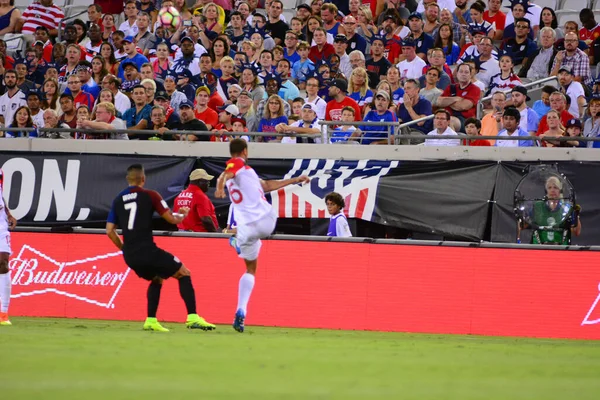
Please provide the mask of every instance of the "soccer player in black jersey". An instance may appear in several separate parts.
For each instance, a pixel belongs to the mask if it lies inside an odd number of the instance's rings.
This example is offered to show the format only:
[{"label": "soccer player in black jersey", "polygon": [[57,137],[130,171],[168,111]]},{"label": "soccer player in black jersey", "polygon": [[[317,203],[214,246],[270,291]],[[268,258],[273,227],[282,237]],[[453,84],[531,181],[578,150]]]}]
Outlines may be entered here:
[{"label": "soccer player in black jersey", "polygon": [[[173,214],[158,192],[143,188],[145,181],[144,167],[140,164],[135,164],[128,167],[126,178],[129,186],[118,195],[113,202],[107,221],[106,230],[108,236],[115,245],[122,251],[125,262],[140,278],[151,281],[147,291],[148,309],[148,316],[143,326],[144,330],[168,332],[157,320],[156,315],[159,303],[163,280],[172,277],[178,280],[180,294],[185,303],[188,315],[186,323],[187,328],[193,329],[214,330],[215,326],[196,314],[196,300],[194,288],[191,281],[190,272],[177,257],[157,247],[153,240],[152,223],[152,216],[155,211],[164,219],[173,225],[181,222],[190,209],[184,208],[180,209],[181,214]],[[123,242],[117,233],[117,226],[122,229]]]}]

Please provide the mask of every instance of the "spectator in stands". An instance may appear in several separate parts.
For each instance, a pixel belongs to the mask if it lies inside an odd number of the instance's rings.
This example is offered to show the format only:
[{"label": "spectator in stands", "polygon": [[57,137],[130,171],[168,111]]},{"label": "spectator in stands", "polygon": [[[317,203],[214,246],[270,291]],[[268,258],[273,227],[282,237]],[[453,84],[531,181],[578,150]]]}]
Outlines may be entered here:
[{"label": "spectator in stands", "polygon": [[286,101],[290,102],[294,99],[300,96],[299,88],[289,80],[290,74],[290,62],[285,59],[281,59],[277,64],[277,73],[280,74],[282,83],[278,94]]},{"label": "spectator in stands", "polygon": [[[59,121],[58,113],[53,109],[47,109],[43,112],[44,128],[49,129],[55,128],[68,129],[69,127],[68,125]],[[69,132],[47,131],[38,133],[38,137],[42,138],[61,139],[70,139],[72,138]]]},{"label": "spectator in stands", "polygon": [[[366,66],[365,55],[356,49],[349,54],[349,58],[350,64],[353,70],[358,68],[362,68],[366,70]],[[377,81],[379,77],[373,72],[367,70],[367,74],[368,76],[369,82]]]},{"label": "spectator in stands", "polygon": [[90,61],[80,61],[76,70],[78,77],[82,84],[81,90],[92,95],[94,100],[98,97],[101,87],[96,83],[92,77],[92,69]]},{"label": "spectator in stands", "polygon": [[386,44],[386,40],[384,36],[378,35],[373,35],[371,38],[371,57],[365,61],[367,71],[373,72],[371,73],[378,78],[370,84],[375,88],[379,82],[381,76],[387,75],[387,70],[392,66],[389,60],[384,55]]},{"label": "spectator in stands", "polygon": [[89,28],[87,33],[89,40],[84,46],[85,50],[86,58],[87,61],[91,61],[94,56],[100,54],[100,49],[102,42],[102,35],[101,28],[96,24],[91,24]]},{"label": "spectator in stands", "polygon": [[75,19],[71,24],[75,27],[76,31],[76,43],[85,48],[85,46],[89,43],[89,39],[87,35],[88,26],[80,19]]},{"label": "spectator in stands", "polygon": [[508,91],[517,86],[521,86],[522,83],[518,76],[513,71],[513,59],[511,54],[502,54],[499,59],[500,73],[499,73],[491,78],[488,90],[485,96],[495,93],[497,91]]},{"label": "spectator in stands", "polygon": [[44,79],[44,75],[43,64],[46,64],[41,61],[41,52],[35,47],[30,47],[26,52],[26,74],[25,79],[33,83],[34,83],[35,87],[39,87],[43,83]]},{"label": "spectator in stands", "polygon": [[[575,117],[567,111],[567,102],[566,97],[563,93],[555,92],[550,95],[550,103],[551,109],[556,111],[559,113],[562,125],[564,126],[569,120]],[[545,132],[548,128],[547,120],[546,116],[542,117],[538,126],[538,130],[537,134],[539,135]]]},{"label": "spectator in stands", "polygon": [[297,138],[294,136],[290,138],[286,137],[282,139],[282,142],[293,143],[322,143],[321,134],[321,127],[316,113],[316,109],[314,105],[306,102],[302,107],[300,115],[301,119],[290,124],[282,123],[276,126],[276,131],[279,133],[304,134],[311,134],[315,136],[311,137],[307,137]]},{"label": "spectator in stands", "polygon": [[136,41],[134,36],[128,36],[123,39],[123,46],[125,54],[125,58],[121,62],[119,66],[118,75],[119,79],[124,79],[124,71],[123,66],[128,62],[133,62],[136,66],[138,71],[144,63],[149,62],[147,58],[143,55],[137,52],[136,47]]},{"label": "spectator in stands", "polygon": [[418,79],[423,73],[423,69],[426,65],[425,61],[418,56],[417,51],[417,43],[413,40],[408,38],[402,42],[402,49],[403,57],[401,57],[402,61],[397,64],[397,68],[399,69],[401,78],[403,81],[407,79]]},{"label": "spectator in stands", "polygon": [[570,32],[565,34],[565,50],[562,50],[557,53],[552,65],[551,74],[553,76],[557,76],[561,68],[566,66],[571,67],[571,73],[575,76],[574,80],[589,86],[592,84],[593,80],[590,69],[590,61],[588,55],[578,48],[578,41],[577,34]]},{"label": "spectator in stands", "polygon": [[323,59],[327,59],[336,52],[333,46],[327,42],[326,30],[322,27],[318,27],[314,30],[313,37],[314,42],[315,40],[315,45],[311,47],[308,56],[311,61],[316,63],[319,60]]},{"label": "spectator in stands", "polygon": [[[560,120],[560,114],[554,110],[550,110],[546,116],[548,128],[544,132],[539,135],[540,138],[548,139],[560,137],[564,136],[565,133],[565,129]],[[545,140],[540,142],[542,147],[560,147],[560,141],[549,140]]]},{"label": "spectator in stands", "polygon": [[334,42],[335,54],[340,58],[339,69],[342,73],[346,79],[351,75],[352,69],[349,58],[348,54],[346,52],[348,45],[346,35],[340,34],[334,38]]},{"label": "spectator in stands", "polygon": [[243,90],[238,97],[236,106],[237,105],[240,112],[239,116],[246,121],[246,125],[249,132],[256,132],[258,125],[258,120],[254,108],[250,92]]},{"label": "spectator in stands", "polygon": [[[470,136],[481,136],[481,121],[475,118],[470,118],[465,121],[465,126],[466,134]],[[462,143],[468,146],[491,146],[490,141],[484,139],[480,139],[470,140],[465,139]]]},{"label": "spectator in stands", "polygon": [[[580,11],[579,17],[583,27],[579,31],[579,39],[584,41],[589,48],[593,49],[593,45],[596,40],[600,37],[600,26],[595,19],[594,12],[589,8],[585,8]],[[593,50],[589,53],[590,59],[590,63],[594,64]]]},{"label": "spectator in stands", "polygon": [[432,36],[432,37],[436,36],[439,26],[439,16],[440,8],[438,4],[434,2],[427,4],[425,11],[422,15],[424,18],[424,24],[423,28],[424,32]]},{"label": "spectator in stands", "polygon": [[104,77],[109,74],[108,70],[106,69],[106,65],[102,56],[98,55],[93,58],[91,62],[92,70],[92,78],[97,85],[101,85]]},{"label": "spectator in stands", "polygon": [[102,17],[100,26],[101,26],[102,32],[101,38],[103,42],[108,42],[112,40],[112,34],[116,29],[114,16],[111,14],[106,14],[102,16]]},{"label": "spectator in stands", "polygon": [[449,74],[452,73],[448,66],[447,66],[445,62],[446,58],[444,56],[442,49],[438,48],[433,48],[428,51],[428,59],[429,65],[424,67],[422,70],[422,74],[418,78],[421,88],[425,87],[426,79],[426,75],[424,75],[429,69],[433,67],[439,69],[439,78],[437,81],[437,87],[443,91],[446,87],[452,83]]},{"label": "spectator in stands", "polygon": [[398,69],[394,67],[389,69],[386,76],[386,80],[389,85],[392,92],[392,103],[397,107],[401,101],[404,95],[404,91],[401,86],[400,73]]},{"label": "spectator in stands", "polygon": [[552,8],[548,7],[544,7],[540,15],[540,19],[539,26],[540,30],[536,38],[536,42],[541,45],[541,32],[545,27],[553,29],[555,33],[555,41],[564,38],[564,32],[561,27],[558,26],[558,21],[555,12]]},{"label": "spectator in stands", "polygon": [[[524,136],[529,136],[529,133],[519,127],[521,114],[515,107],[507,107],[504,111],[502,121],[503,129],[499,131],[497,137],[511,136],[509,137]],[[533,140],[497,140],[494,146],[501,147],[529,147],[534,146]]]},{"label": "spectator in stands", "polygon": [[440,25],[437,35],[435,39],[434,48],[441,48],[445,57],[445,61],[447,65],[454,65],[458,61],[460,53],[460,48],[458,44],[454,42],[452,28],[450,24],[446,23]]},{"label": "spectator in stands", "polygon": [[467,0],[455,0],[456,7],[453,12],[454,16],[454,20],[459,24],[466,25],[472,22],[470,14],[470,10],[467,6]]},{"label": "spectator in stands", "polygon": [[[408,44],[408,46],[415,47],[416,55],[425,61],[427,52],[434,44],[433,38],[428,34],[423,31],[423,21],[421,15],[417,13],[412,13],[408,19],[409,27],[411,31],[410,36],[413,40],[414,45]],[[402,62],[408,55],[403,52],[402,56],[399,57]],[[403,41],[403,50],[405,45]],[[406,42],[410,44],[410,41]]]},{"label": "spectator in stands", "polygon": [[306,90],[307,96],[304,103],[312,104],[319,119],[325,119],[327,103],[318,95],[319,84],[319,80],[315,77],[310,77],[306,84]]},{"label": "spectator in stands", "polygon": [[540,119],[547,114],[547,112],[551,109],[550,104],[550,95],[558,90],[554,86],[547,85],[542,88],[541,95],[541,99],[534,102],[532,108],[537,114]]},{"label": "spectator in stands", "polygon": [[[167,135],[164,133],[170,129],[166,125],[166,119],[165,110],[160,106],[153,106],[151,110],[151,117],[150,121],[151,125],[150,130],[157,131],[147,140],[167,140],[171,139],[171,135]],[[180,121],[177,123],[180,124]]]},{"label": "spectator in stands", "polygon": [[287,24],[280,19],[283,11],[283,3],[279,0],[273,0],[268,8],[268,21],[265,27],[267,31],[269,31],[274,40],[276,45],[280,45],[284,44],[286,32],[287,32],[289,28]]},{"label": "spectator in stands", "polygon": [[150,17],[150,26],[153,27],[157,19],[158,13],[158,11],[155,4],[152,0],[140,0],[140,1],[136,3],[137,7],[140,12],[146,12]]},{"label": "spectator in stands", "polygon": [[138,47],[141,51],[144,56],[148,57],[151,49],[155,49],[157,44],[157,38],[150,30],[149,25],[150,27],[151,18],[149,14],[141,10],[136,17],[136,24],[138,28],[138,32],[135,36],[135,41]]},{"label": "spectator in stands", "polygon": [[[583,135],[586,137],[600,137],[600,98],[592,98],[589,103],[589,105],[586,114],[588,118],[586,119],[584,124]],[[593,142],[589,141],[591,142],[587,142],[587,148],[600,148],[600,142]]]},{"label": "spectator in stands", "polygon": [[9,33],[15,33],[18,24],[21,16],[20,10],[14,6],[14,1],[5,0],[0,3],[0,36]]},{"label": "spectator in stands", "polygon": [[373,101],[373,93],[370,89],[369,80],[367,73],[365,69],[361,67],[354,69],[349,79],[349,97],[356,101],[361,109],[361,111],[364,110],[365,105]]},{"label": "spectator in stands", "polygon": [[341,79],[336,79],[329,85],[328,94],[332,99],[327,103],[325,119],[328,121],[341,121],[342,109],[347,106],[351,106],[355,111],[355,121],[362,121],[360,107],[356,101],[346,95],[348,90],[348,85],[346,81]]},{"label": "spectator in stands", "polygon": [[137,67],[135,63],[131,61],[125,61],[119,66],[123,68],[124,74],[123,80],[121,84],[121,90],[129,95],[133,87],[139,84],[141,80]]},{"label": "spectator in stands", "polygon": [[531,136],[535,136],[538,130],[539,122],[539,118],[536,112],[532,108],[528,107],[526,102],[531,100],[528,94],[527,88],[523,86],[516,86],[511,91],[511,98],[513,106],[519,111],[521,116],[519,125],[521,129],[527,132]]},{"label": "spectator in stands", "polygon": [[[416,80],[412,79],[407,79],[404,85],[404,91],[403,100],[398,109],[398,122],[405,123],[420,119],[432,114],[432,106],[429,101],[419,94],[420,86]],[[420,122],[412,126],[411,129],[415,129],[420,131],[423,133],[427,133],[433,128],[430,120]]]},{"label": "spectator in stands", "polygon": [[208,104],[210,96],[210,89],[206,86],[200,86],[196,91],[195,95],[196,105],[194,109],[194,114],[196,119],[203,121],[206,125],[208,131],[212,130],[218,123],[219,116],[216,111],[208,107]]},{"label": "spectator in stands", "polygon": [[177,77],[171,74],[167,74],[164,80],[164,87],[166,92],[170,97],[170,104],[173,109],[178,110],[181,103],[185,101],[188,101],[187,97],[184,93],[177,90]]},{"label": "spectator in stands", "polygon": [[147,103],[149,104],[153,104],[154,102],[154,97],[157,90],[157,87],[155,81],[151,79],[142,79],[140,83],[145,89],[147,97]]},{"label": "spectator in stands", "polygon": [[570,107],[568,111],[576,118],[578,118],[584,114],[584,108],[587,102],[584,89],[581,83],[574,80],[572,69],[569,65],[560,67],[558,74],[558,79],[561,86],[561,91],[566,95],[570,97]]},{"label": "spectator in stands", "polygon": [[496,92],[492,95],[491,104],[492,108],[492,112],[485,115],[481,120],[481,134],[484,136],[497,136],[498,132],[502,129],[502,116],[504,111],[506,100],[506,94],[503,92]]},{"label": "spectator in stands", "polygon": [[59,95],[59,88],[58,83],[55,79],[49,78],[51,79],[46,79],[41,87],[42,96],[42,100],[41,107],[44,110],[48,109],[52,109],[59,113],[60,111],[60,106],[58,101]]},{"label": "spectator in stands", "polygon": [[114,97],[115,101],[115,106],[117,110],[121,115],[125,113],[131,106],[131,101],[125,94],[120,91],[120,80],[116,76],[109,74],[103,78],[102,85],[102,89],[107,89],[111,91]]},{"label": "spectator in stands", "polygon": [[[179,106],[179,114],[181,121],[181,123],[178,130],[187,131],[195,131],[205,133],[209,130],[203,121],[195,119],[193,105],[190,101],[184,101]],[[210,137],[209,135],[197,133],[199,134],[185,134],[182,140],[193,141],[209,141]],[[179,140],[181,135],[175,135],[175,139]]]},{"label": "spectator in stands", "polygon": [[502,5],[502,0],[488,0],[488,8],[483,15],[483,19],[490,23],[494,25],[496,30],[494,35],[493,40],[502,40],[504,34],[506,15],[500,9]]},{"label": "spectator in stands", "polygon": [[124,36],[134,36],[138,34],[137,19],[138,9],[137,9],[135,0],[126,0],[125,5],[124,12],[125,20],[119,27],[119,31],[123,32]]},{"label": "spectator in stands", "polygon": [[559,147],[568,147],[585,148],[587,147],[587,143],[583,141],[579,140],[582,136],[582,125],[580,119],[572,119],[567,123],[566,127],[566,131],[564,136],[572,138],[572,140],[565,141],[559,142]]},{"label": "spectator in stands", "polygon": [[76,110],[74,106],[74,100],[73,95],[62,93],[59,100],[61,108],[62,113],[60,117],[60,123],[63,123],[69,126],[69,128],[74,129],[77,127],[77,119]]},{"label": "spectator in stands", "polygon": [[27,71],[28,73],[26,61],[25,59],[17,59],[15,62],[15,69],[17,76],[17,85],[23,92],[27,92],[36,88],[35,83],[27,79]]},{"label": "spectator in stands", "polygon": [[52,58],[53,44],[51,40],[50,41],[49,30],[44,26],[38,26],[35,31],[35,42],[42,42],[43,44],[42,54],[42,58],[45,63],[49,63],[52,62]]},{"label": "spectator in stands", "polygon": [[31,116],[31,112],[27,106],[22,106],[17,108],[14,115],[14,119],[12,123],[7,127],[14,128],[6,132],[6,138],[27,137],[38,137],[36,128],[31,131],[20,130],[20,128],[35,128]]},{"label": "spectator in stands", "polygon": [[17,74],[15,70],[7,70],[4,74],[4,83],[6,91],[0,98],[0,123],[8,127],[13,121],[14,112],[17,108],[26,104],[26,95],[17,85]]},{"label": "spectator in stands", "polygon": [[530,38],[528,34],[531,30],[529,20],[522,18],[516,18],[515,23],[516,33],[514,37],[505,39],[501,47],[504,50],[510,54],[513,60],[514,65],[520,65],[527,62],[528,58],[532,57],[535,52],[537,47],[534,41]]},{"label": "spectator in stands", "polygon": [[126,133],[122,133],[112,132],[115,130],[119,130],[126,129],[126,123],[122,120],[116,117],[116,110],[113,104],[108,102],[102,102],[97,105],[95,112],[96,118],[95,120],[85,120],[81,121],[80,125],[82,128],[91,129],[102,130],[103,132],[94,133],[92,137],[95,139],[121,139],[128,140],[129,138]]},{"label": "spectator in stands", "polygon": [[[131,96],[134,104],[132,108],[128,109],[123,115],[123,119],[130,130],[142,130],[147,129],[150,118],[151,105],[147,103],[147,97],[145,89],[141,84],[133,87]],[[130,138],[148,139],[148,136],[139,136],[136,134],[129,134]]]},{"label": "spectator in stands", "polygon": [[[35,29],[39,26],[46,26],[51,37],[56,37],[58,34],[57,28],[64,17],[64,13],[61,8],[53,4],[53,0],[41,0],[34,2],[27,7],[15,27],[15,32],[20,32],[26,35],[34,35]],[[32,37],[27,41],[31,41]]]},{"label": "spectator in stands", "polygon": [[527,19],[529,22],[529,29],[527,32],[527,37],[532,40],[534,40],[539,29],[539,14],[537,14],[537,18],[532,18],[527,14],[531,6],[528,2],[528,0],[518,0],[513,2],[511,7],[512,11],[509,13],[510,19],[507,18],[505,27],[504,36],[505,40],[516,37],[518,30],[524,31],[524,28],[517,28],[516,24],[519,19]]},{"label": "spectator in stands", "polygon": [[420,83],[421,89],[419,94],[431,103],[432,107],[436,107],[438,97],[444,92],[439,88],[437,87],[442,73],[440,69],[432,66],[428,68],[424,78],[424,85]]},{"label": "spectator in stands", "polygon": [[[391,103],[391,99],[389,93],[384,90],[379,90],[375,96],[374,102],[375,104],[375,109],[368,112],[362,121],[369,122],[382,122],[393,123],[397,121],[397,118],[395,114],[389,110]],[[360,126],[360,131],[357,131],[351,135],[356,138],[362,134],[361,144],[372,145],[393,144],[393,132],[391,136],[390,133],[389,126],[365,126]]]},{"label": "spectator in stands", "polygon": [[347,47],[346,51],[349,55],[352,50],[357,50],[365,54],[367,50],[367,42],[363,36],[356,34],[356,30],[357,24],[356,19],[351,15],[349,15],[344,18],[343,22],[347,40]]},{"label": "spectator in stands", "polygon": [[522,78],[526,77],[532,80],[538,80],[550,76],[551,70],[552,62],[556,56],[557,52],[554,46],[556,39],[556,34],[555,30],[549,27],[543,27],[540,32],[540,47],[536,50],[524,61],[520,70],[519,71],[518,76]]},{"label": "spectator in stands", "polygon": [[[166,91],[158,91],[155,96],[154,101],[154,106],[159,106],[164,110],[165,126],[169,129],[176,129],[180,123],[180,119],[178,114],[175,110],[170,103],[170,97]],[[155,129],[151,125],[150,129]]]},{"label": "spectator in stands", "polygon": [[463,132],[465,119],[476,116],[476,106],[481,96],[481,90],[471,82],[471,74],[473,67],[468,64],[461,64],[456,68],[455,75],[456,83],[447,87],[438,99],[438,106],[446,108],[452,117],[452,126],[455,131]]},{"label": "spectator in stands", "polygon": [[41,93],[37,90],[32,90],[27,93],[27,106],[29,109],[30,113],[33,123],[36,128],[44,128],[43,110],[41,110],[41,101],[42,97]]},{"label": "spectator in stands", "polygon": [[[288,125],[288,119],[284,112],[284,102],[278,95],[274,94],[268,97],[266,106],[264,108],[264,114],[258,114],[261,118],[258,125],[258,132],[276,132],[276,126],[282,123]],[[269,142],[280,142],[282,138],[271,136],[263,136],[258,138],[258,141]]]},{"label": "spectator in stands", "polygon": [[104,25],[103,27],[102,8],[100,5],[96,4],[92,4],[87,7],[88,22],[88,27],[92,25],[93,24],[97,24],[103,31]]},{"label": "spectator in stands", "polygon": [[100,55],[103,59],[105,63],[105,68],[110,74],[115,75],[117,74],[119,66],[119,62],[116,60],[113,46],[109,42],[104,42],[100,47]]},{"label": "spectator in stands", "polygon": [[[434,129],[426,134],[429,136],[446,135],[458,135],[455,131],[450,128],[450,123],[451,117],[449,112],[444,109],[439,109],[434,114],[434,122],[433,120]],[[457,138],[458,139],[426,139],[424,144],[427,146],[457,146],[461,145],[461,140]]]}]

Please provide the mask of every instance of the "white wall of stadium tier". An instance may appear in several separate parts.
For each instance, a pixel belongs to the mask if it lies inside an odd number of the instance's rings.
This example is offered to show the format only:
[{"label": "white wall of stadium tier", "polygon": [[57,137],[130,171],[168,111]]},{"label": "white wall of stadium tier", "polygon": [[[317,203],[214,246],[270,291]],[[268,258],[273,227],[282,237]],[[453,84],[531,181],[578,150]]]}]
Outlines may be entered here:
[{"label": "white wall of stadium tier", "polygon": [[[338,159],[428,160],[457,160],[461,159],[507,161],[561,161],[565,160],[588,161],[600,161],[600,154],[597,149],[577,148],[507,148],[485,147],[437,147],[415,146],[362,146],[303,144],[250,143],[249,150],[252,154],[252,158],[282,158],[286,159],[309,158]],[[122,141],[78,140],[26,139],[2,140],[2,151],[63,152],[109,154],[129,154],[167,156],[180,156],[203,157],[209,156],[228,157],[228,143],[196,142]]]}]

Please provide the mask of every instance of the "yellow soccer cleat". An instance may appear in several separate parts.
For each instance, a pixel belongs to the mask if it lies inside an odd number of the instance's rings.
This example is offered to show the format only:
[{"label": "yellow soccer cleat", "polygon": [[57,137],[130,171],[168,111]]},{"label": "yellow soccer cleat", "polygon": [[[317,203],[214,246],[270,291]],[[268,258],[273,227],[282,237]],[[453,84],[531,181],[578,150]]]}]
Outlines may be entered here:
[{"label": "yellow soccer cleat", "polygon": [[9,319],[7,313],[0,313],[0,326],[11,326],[12,324]]},{"label": "yellow soccer cleat", "polygon": [[167,332],[169,332],[169,329],[165,328],[158,322],[156,318],[147,318],[144,324],[143,329],[146,331]]},{"label": "yellow soccer cleat", "polygon": [[199,316],[196,314],[189,314],[186,322],[186,326],[189,330],[190,329],[213,330],[217,328],[215,325],[208,322],[203,318]]}]

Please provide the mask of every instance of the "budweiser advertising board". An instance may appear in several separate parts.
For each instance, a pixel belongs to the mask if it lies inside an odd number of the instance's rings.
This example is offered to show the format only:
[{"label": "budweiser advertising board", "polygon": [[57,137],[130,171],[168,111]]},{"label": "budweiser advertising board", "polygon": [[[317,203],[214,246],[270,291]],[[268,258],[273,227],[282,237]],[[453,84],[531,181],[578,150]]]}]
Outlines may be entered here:
[{"label": "budweiser advertising board", "polygon": [[[521,250],[299,241],[270,240],[263,243],[256,286],[249,308],[248,324],[253,325],[489,335],[600,339],[600,253],[589,251]],[[145,318],[147,284],[129,271],[120,255],[106,236],[98,234],[61,234],[16,232],[12,236],[13,256],[11,262],[13,288],[12,315],[125,320],[141,320]],[[157,244],[176,255],[190,268],[198,299],[198,312],[215,323],[230,323],[236,307],[238,281],[244,265],[224,239],[156,237]],[[167,281],[162,293],[158,316],[163,321],[185,321],[185,310],[175,282]]]}]

